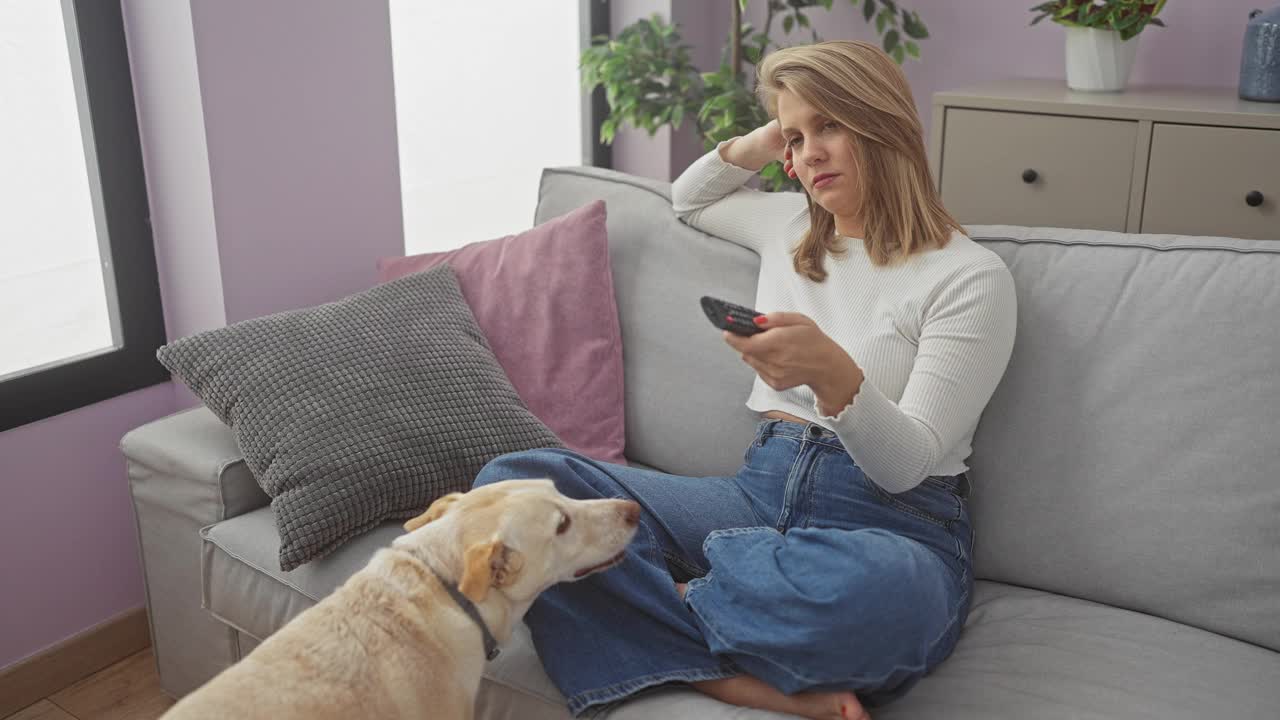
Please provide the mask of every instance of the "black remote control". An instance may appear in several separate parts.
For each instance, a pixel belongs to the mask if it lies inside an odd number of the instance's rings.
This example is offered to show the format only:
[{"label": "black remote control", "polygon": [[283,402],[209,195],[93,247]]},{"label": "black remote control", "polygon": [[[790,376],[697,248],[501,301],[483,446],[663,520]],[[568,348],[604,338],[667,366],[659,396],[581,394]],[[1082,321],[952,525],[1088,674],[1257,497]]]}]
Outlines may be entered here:
[{"label": "black remote control", "polygon": [[747,336],[756,334],[765,330],[754,323],[753,318],[763,314],[746,307],[708,296],[702,296],[701,305],[708,318],[716,327],[741,335]]}]

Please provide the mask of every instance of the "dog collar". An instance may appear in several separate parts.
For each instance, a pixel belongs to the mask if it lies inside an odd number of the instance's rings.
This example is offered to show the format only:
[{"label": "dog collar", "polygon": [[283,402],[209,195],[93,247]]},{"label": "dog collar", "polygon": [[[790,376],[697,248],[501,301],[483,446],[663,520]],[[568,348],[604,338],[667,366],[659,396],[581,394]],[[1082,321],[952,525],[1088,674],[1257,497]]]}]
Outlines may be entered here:
[{"label": "dog collar", "polygon": [[453,599],[460,607],[479,627],[482,633],[486,660],[490,661],[496,658],[499,653],[498,643],[481,616],[475,604],[458,590],[455,585],[434,568],[427,565]]}]

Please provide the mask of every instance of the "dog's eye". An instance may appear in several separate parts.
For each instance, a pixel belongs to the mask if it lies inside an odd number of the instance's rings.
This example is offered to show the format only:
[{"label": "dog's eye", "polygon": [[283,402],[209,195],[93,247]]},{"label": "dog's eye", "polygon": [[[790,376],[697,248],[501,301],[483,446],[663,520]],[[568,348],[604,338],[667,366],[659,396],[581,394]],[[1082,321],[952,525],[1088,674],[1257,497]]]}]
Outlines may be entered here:
[{"label": "dog's eye", "polygon": [[562,535],[569,529],[571,522],[569,516],[563,514],[556,530],[556,535]]}]

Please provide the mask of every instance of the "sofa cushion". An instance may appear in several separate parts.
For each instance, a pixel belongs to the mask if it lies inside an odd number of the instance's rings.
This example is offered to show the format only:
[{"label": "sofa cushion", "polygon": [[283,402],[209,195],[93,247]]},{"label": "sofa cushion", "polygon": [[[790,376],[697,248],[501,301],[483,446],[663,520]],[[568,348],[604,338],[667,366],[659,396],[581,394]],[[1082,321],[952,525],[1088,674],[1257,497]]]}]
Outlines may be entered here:
[{"label": "sofa cushion", "polygon": [[[1063,596],[981,580],[976,583],[973,608],[953,654],[901,699],[874,711],[874,720],[1079,720],[1083,718],[1115,720],[1203,720],[1208,717],[1241,720],[1273,720],[1280,705],[1280,655],[1258,647],[1154,617]],[[782,718],[787,716],[731,710],[708,702],[706,698],[688,687],[669,686],[638,697],[607,714],[608,720],[651,720],[655,718]]]},{"label": "sofa cushion", "polygon": [[461,294],[450,266],[443,265],[329,303],[248,320],[176,340],[157,351],[161,362],[187,384],[221,420],[231,426],[247,463],[271,502],[281,539],[278,563],[286,571],[328,553],[348,539],[388,519],[406,519],[422,512],[437,496],[467,487],[484,463],[506,452],[542,447],[563,447],[558,438],[526,408],[497,362]]},{"label": "sofa cushion", "polygon": [[623,389],[623,354],[608,248],[605,201],[596,200],[518,234],[473,243],[448,251],[378,259],[379,280],[385,282],[447,262],[454,269],[464,296],[500,364],[529,409],[572,450],[605,462],[624,464],[625,412]]},{"label": "sofa cushion", "polygon": [[1015,279],[1019,312],[1017,336],[1008,370],[978,424],[971,461],[976,577],[1068,594],[1152,614],[1280,650],[1280,433],[1280,242],[999,226],[970,226],[970,236],[1003,257]]},{"label": "sofa cushion", "polygon": [[[956,720],[1160,717],[1164,720],[1200,720],[1208,717],[1271,720],[1280,704],[1280,654],[1167,620],[1051,593],[979,580],[968,620],[954,654],[902,699],[876,712],[877,720],[946,718]],[[251,636],[262,639],[327,594],[367,561],[375,550],[390,543],[403,530],[390,523],[357,538],[332,555],[291,572],[279,571],[272,562],[278,540],[266,508],[207,527],[204,532],[204,604],[216,617]],[[521,622],[500,656],[486,667],[477,717],[486,720],[525,718],[567,720],[562,696],[549,681],[533,650],[527,627]],[[782,715],[728,708],[688,688],[665,687],[641,695],[604,715],[614,720],[636,720],[671,717],[781,719]]]},{"label": "sofa cushion", "polygon": [[1280,706],[1280,655],[1266,649],[1156,617],[1070,597],[997,583],[978,581],[969,618],[954,653],[898,703],[876,712],[876,720],[935,718],[989,720],[1034,718],[1038,720],[1158,718],[1165,720],[1202,720],[1206,718],[1272,720]]}]

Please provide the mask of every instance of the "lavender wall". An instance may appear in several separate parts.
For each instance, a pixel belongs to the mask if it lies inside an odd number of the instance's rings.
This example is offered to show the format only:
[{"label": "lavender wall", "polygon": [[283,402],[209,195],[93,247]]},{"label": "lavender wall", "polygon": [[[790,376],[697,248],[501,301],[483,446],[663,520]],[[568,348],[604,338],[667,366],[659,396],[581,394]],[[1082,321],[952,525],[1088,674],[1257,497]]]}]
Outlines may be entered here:
[{"label": "lavender wall", "polygon": [[[308,0],[123,0],[168,335],[173,338],[255,316],[332,300],[368,287],[375,281],[375,258],[403,251],[388,6],[385,0],[358,3]],[[144,603],[142,577],[120,438],[135,427],[195,403],[187,388],[169,382],[0,434],[0,668]]]},{"label": "lavender wall", "polygon": [[227,322],[235,322],[273,312],[327,302],[373,285],[375,257],[402,252],[403,236],[388,3],[299,0],[191,0]]},{"label": "lavender wall", "polygon": [[[647,177],[662,178],[670,177],[672,173],[670,162],[671,129],[668,125],[661,128],[651,138],[647,132],[626,125],[618,129],[611,146],[613,167]],[[655,13],[670,22],[672,2],[678,0],[613,0],[610,5],[610,26],[615,32]],[[704,12],[703,18],[709,14]]]},{"label": "lavender wall", "polygon": [[[722,44],[728,29],[728,4],[716,1],[715,8],[724,10],[725,15],[722,19],[710,3],[681,0],[612,0],[610,23],[615,32],[656,13],[668,22],[678,25],[682,43],[689,46],[691,60],[700,70],[712,70],[718,65]],[[702,153],[702,139],[696,134],[694,122],[690,119],[684,121],[678,130],[665,125],[651,137],[645,130],[638,130],[628,125],[619,129],[612,144],[613,166],[638,175],[657,178],[673,177],[692,160]]]},{"label": "lavender wall", "polygon": [[142,579],[124,462],[116,444],[128,430],[173,411],[173,385],[165,383],[8,431],[0,433],[0,668],[109,618],[143,604]]},{"label": "lavender wall", "polygon": [[[1031,0],[903,0],[900,4],[919,12],[932,34],[921,43],[922,59],[904,65],[927,136],[932,119],[931,96],[936,91],[1007,77],[1061,78],[1065,77],[1063,28],[1046,21],[1029,28]],[[1273,5],[1274,0],[1216,0],[1209,2],[1173,0],[1161,14],[1170,27],[1149,29],[1141,37],[1131,84],[1237,85],[1244,28],[1251,8]],[[693,56],[702,70],[713,70],[729,26],[730,0],[695,3],[664,3],[653,0],[614,0],[614,30],[618,31],[641,15],[657,10],[681,25],[683,39],[694,47]],[[671,133],[665,128],[654,138],[628,129],[621,149],[615,148],[616,169],[665,180],[673,179],[702,152],[699,144],[671,140]],[[880,41],[851,3],[837,0],[830,12],[818,8],[807,13],[823,40],[847,39]],[[743,18],[762,29],[766,4],[763,0],[751,0]],[[780,19],[775,18],[773,37],[788,45],[812,42],[808,32],[782,36]]]}]

